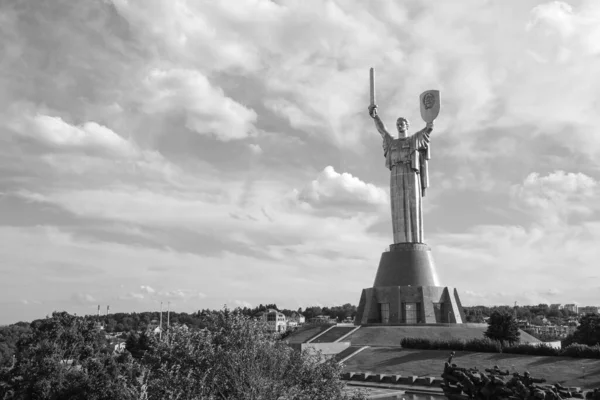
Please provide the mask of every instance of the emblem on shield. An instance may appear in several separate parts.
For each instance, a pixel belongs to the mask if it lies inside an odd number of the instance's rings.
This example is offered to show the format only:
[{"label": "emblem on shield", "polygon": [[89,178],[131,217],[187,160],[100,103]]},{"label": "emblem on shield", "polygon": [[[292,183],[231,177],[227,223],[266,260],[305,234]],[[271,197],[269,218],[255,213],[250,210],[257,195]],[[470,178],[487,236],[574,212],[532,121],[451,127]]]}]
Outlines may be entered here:
[{"label": "emblem on shield", "polygon": [[438,90],[429,90],[424,92],[420,96],[420,109],[421,115],[423,120],[428,123],[432,122],[438,116],[440,109],[440,95]]}]

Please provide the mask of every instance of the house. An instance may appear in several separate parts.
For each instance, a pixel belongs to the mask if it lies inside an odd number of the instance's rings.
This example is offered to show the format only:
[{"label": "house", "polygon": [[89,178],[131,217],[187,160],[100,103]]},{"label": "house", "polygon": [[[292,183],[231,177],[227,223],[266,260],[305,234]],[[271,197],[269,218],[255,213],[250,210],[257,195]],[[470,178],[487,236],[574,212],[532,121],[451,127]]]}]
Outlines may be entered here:
[{"label": "house", "polygon": [[263,320],[266,321],[268,330],[272,332],[284,332],[287,328],[287,322],[286,318],[284,314],[274,309],[270,309],[262,315]]},{"label": "house", "polygon": [[578,314],[578,306],[575,304],[565,304],[563,309],[569,312]]},{"label": "house", "polygon": [[295,325],[301,325],[305,323],[305,319],[304,315],[301,314],[296,312],[292,312],[291,316],[288,319],[288,325],[291,323],[295,323]]},{"label": "house", "polygon": [[584,307],[579,307],[579,311],[578,309],[580,315],[591,314],[598,314],[599,312],[599,308],[596,306],[588,306]]},{"label": "house", "polygon": [[114,353],[122,353],[126,348],[126,343],[124,342],[120,342],[115,344],[114,345]]}]

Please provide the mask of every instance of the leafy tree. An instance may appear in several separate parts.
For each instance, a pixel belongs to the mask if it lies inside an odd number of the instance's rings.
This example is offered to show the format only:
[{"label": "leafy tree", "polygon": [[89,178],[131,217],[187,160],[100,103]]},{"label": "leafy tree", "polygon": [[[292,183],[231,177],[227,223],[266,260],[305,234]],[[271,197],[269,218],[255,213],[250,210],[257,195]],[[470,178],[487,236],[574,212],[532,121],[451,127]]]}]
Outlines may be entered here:
[{"label": "leafy tree", "polygon": [[518,343],[520,335],[518,325],[512,314],[506,312],[494,311],[491,315],[488,322],[488,328],[484,335],[488,338],[502,342],[508,342],[509,344]]},{"label": "leafy tree", "polygon": [[0,327],[0,368],[11,366],[13,361],[13,356],[16,352],[18,339],[23,335],[30,332],[30,324],[25,322],[20,322],[12,325]]},{"label": "leafy tree", "polygon": [[585,344],[591,346],[600,343],[600,315],[596,314],[586,314],[580,318],[580,324],[572,335],[570,335],[562,342],[562,346],[565,347],[573,343]]},{"label": "leafy tree", "polygon": [[226,310],[206,316],[207,328],[202,330],[193,330],[176,327],[171,328],[168,342],[155,342],[155,351],[145,356],[143,362],[149,369],[147,383],[149,399],[255,399],[274,400],[283,398],[294,399],[335,399],[364,398],[360,393],[351,397],[343,391],[344,383],[340,380],[341,366],[333,360],[323,360],[320,355],[294,350],[268,333],[263,324],[246,316],[239,310]]},{"label": "leafy tree", "polygon": [[154,342],[151,336],[146,331],[142,331],[139,335],[137,332],[131,332],[128,336],[125,343],[126,350],[130,352],[133,357],[137,359],[141,359],[147,352],[152,351],[152,347]]},{"label": "leafy tree", "polygon": [[53,314],[51,318],[35,321],[31,325],[31,333],[25,335],[17,342],[16,362],[13,368],[3,370],[0,376],[0,398],[25,399],[103,399],[126,400],[139,398],[141,386],[135,378],[137,374],[130,356],[113,355],[96,323],[88,319],[73,316],[63,312]]}]

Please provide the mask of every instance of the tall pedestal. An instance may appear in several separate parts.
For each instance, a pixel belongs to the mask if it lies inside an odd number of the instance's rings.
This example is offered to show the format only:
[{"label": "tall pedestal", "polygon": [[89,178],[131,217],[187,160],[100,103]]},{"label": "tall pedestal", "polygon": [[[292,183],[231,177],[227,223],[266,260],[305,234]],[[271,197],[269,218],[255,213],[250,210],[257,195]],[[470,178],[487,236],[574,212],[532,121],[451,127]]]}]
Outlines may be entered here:
[{"label": "tall pedestal", "polygon": [[390,251],[383,252],[373,286],[362,291],[355,321],[357,325],[374,324],[409,324],[462,323],[466,320],[457,291],[453,288],[440,286],[430,248],[426,244],[418,243],[398,243],[390,246]]}]

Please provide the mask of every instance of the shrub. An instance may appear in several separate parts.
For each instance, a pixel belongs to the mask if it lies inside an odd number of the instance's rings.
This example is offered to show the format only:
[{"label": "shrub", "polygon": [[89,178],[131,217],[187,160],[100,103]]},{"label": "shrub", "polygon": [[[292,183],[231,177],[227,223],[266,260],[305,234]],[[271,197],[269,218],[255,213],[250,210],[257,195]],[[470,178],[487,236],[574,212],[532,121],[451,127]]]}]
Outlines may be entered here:
[{"label": "shrub", "polygon": [[600,345],[588,346],[583,344],[573,343],[562,349],[561,355],[570,357],[581,358],[591,358],[600,359]]},{"label": "shrub", "polygon": [[524,344],[504,345],[499,341],[486,338],[466,340],[457,339],[439,340],[435,340],[424,338],[403,338],[401,341],[401,347],[409,349],[438,350],[446,350],[465,351],[489,353],[505,353],[535,356],[565,356],[577,358],[585,358],[600,359],[600,345],[591,346],[574,343],[562,349],[558,349],[546,344],[542,343],[538,345]]},{"label": "shrub", "polygon": [[517,345],[508,346],[502,349],[504,353],[517,354],[529,355],[540,356],[561,356],[561,350],[546,344],[535,345],[527,344],[515,344]]},{"label": "shrub", "polygon": [[431,340],[424,338],[403,338],[401,341],[401,345],[403,348],[420,349],[430,349],[431,347]]},{"label": "shrub", "polygon": [[487,338],[483,338],[481,339],[472,339],[465,342],[464,348],[466,351],[481,352],[500,353],[503,351],[501,343],[498,341]]},{"label": "shrub", "polygon": [[501,347],[500,342],[485,338],[468,340],[468,341],[458,339],[434,340],[423,338],[402,338],[401,343],[402,347],[406,348],[419,349],[444,350],[466,351],[481,352],[501,352]]}]

